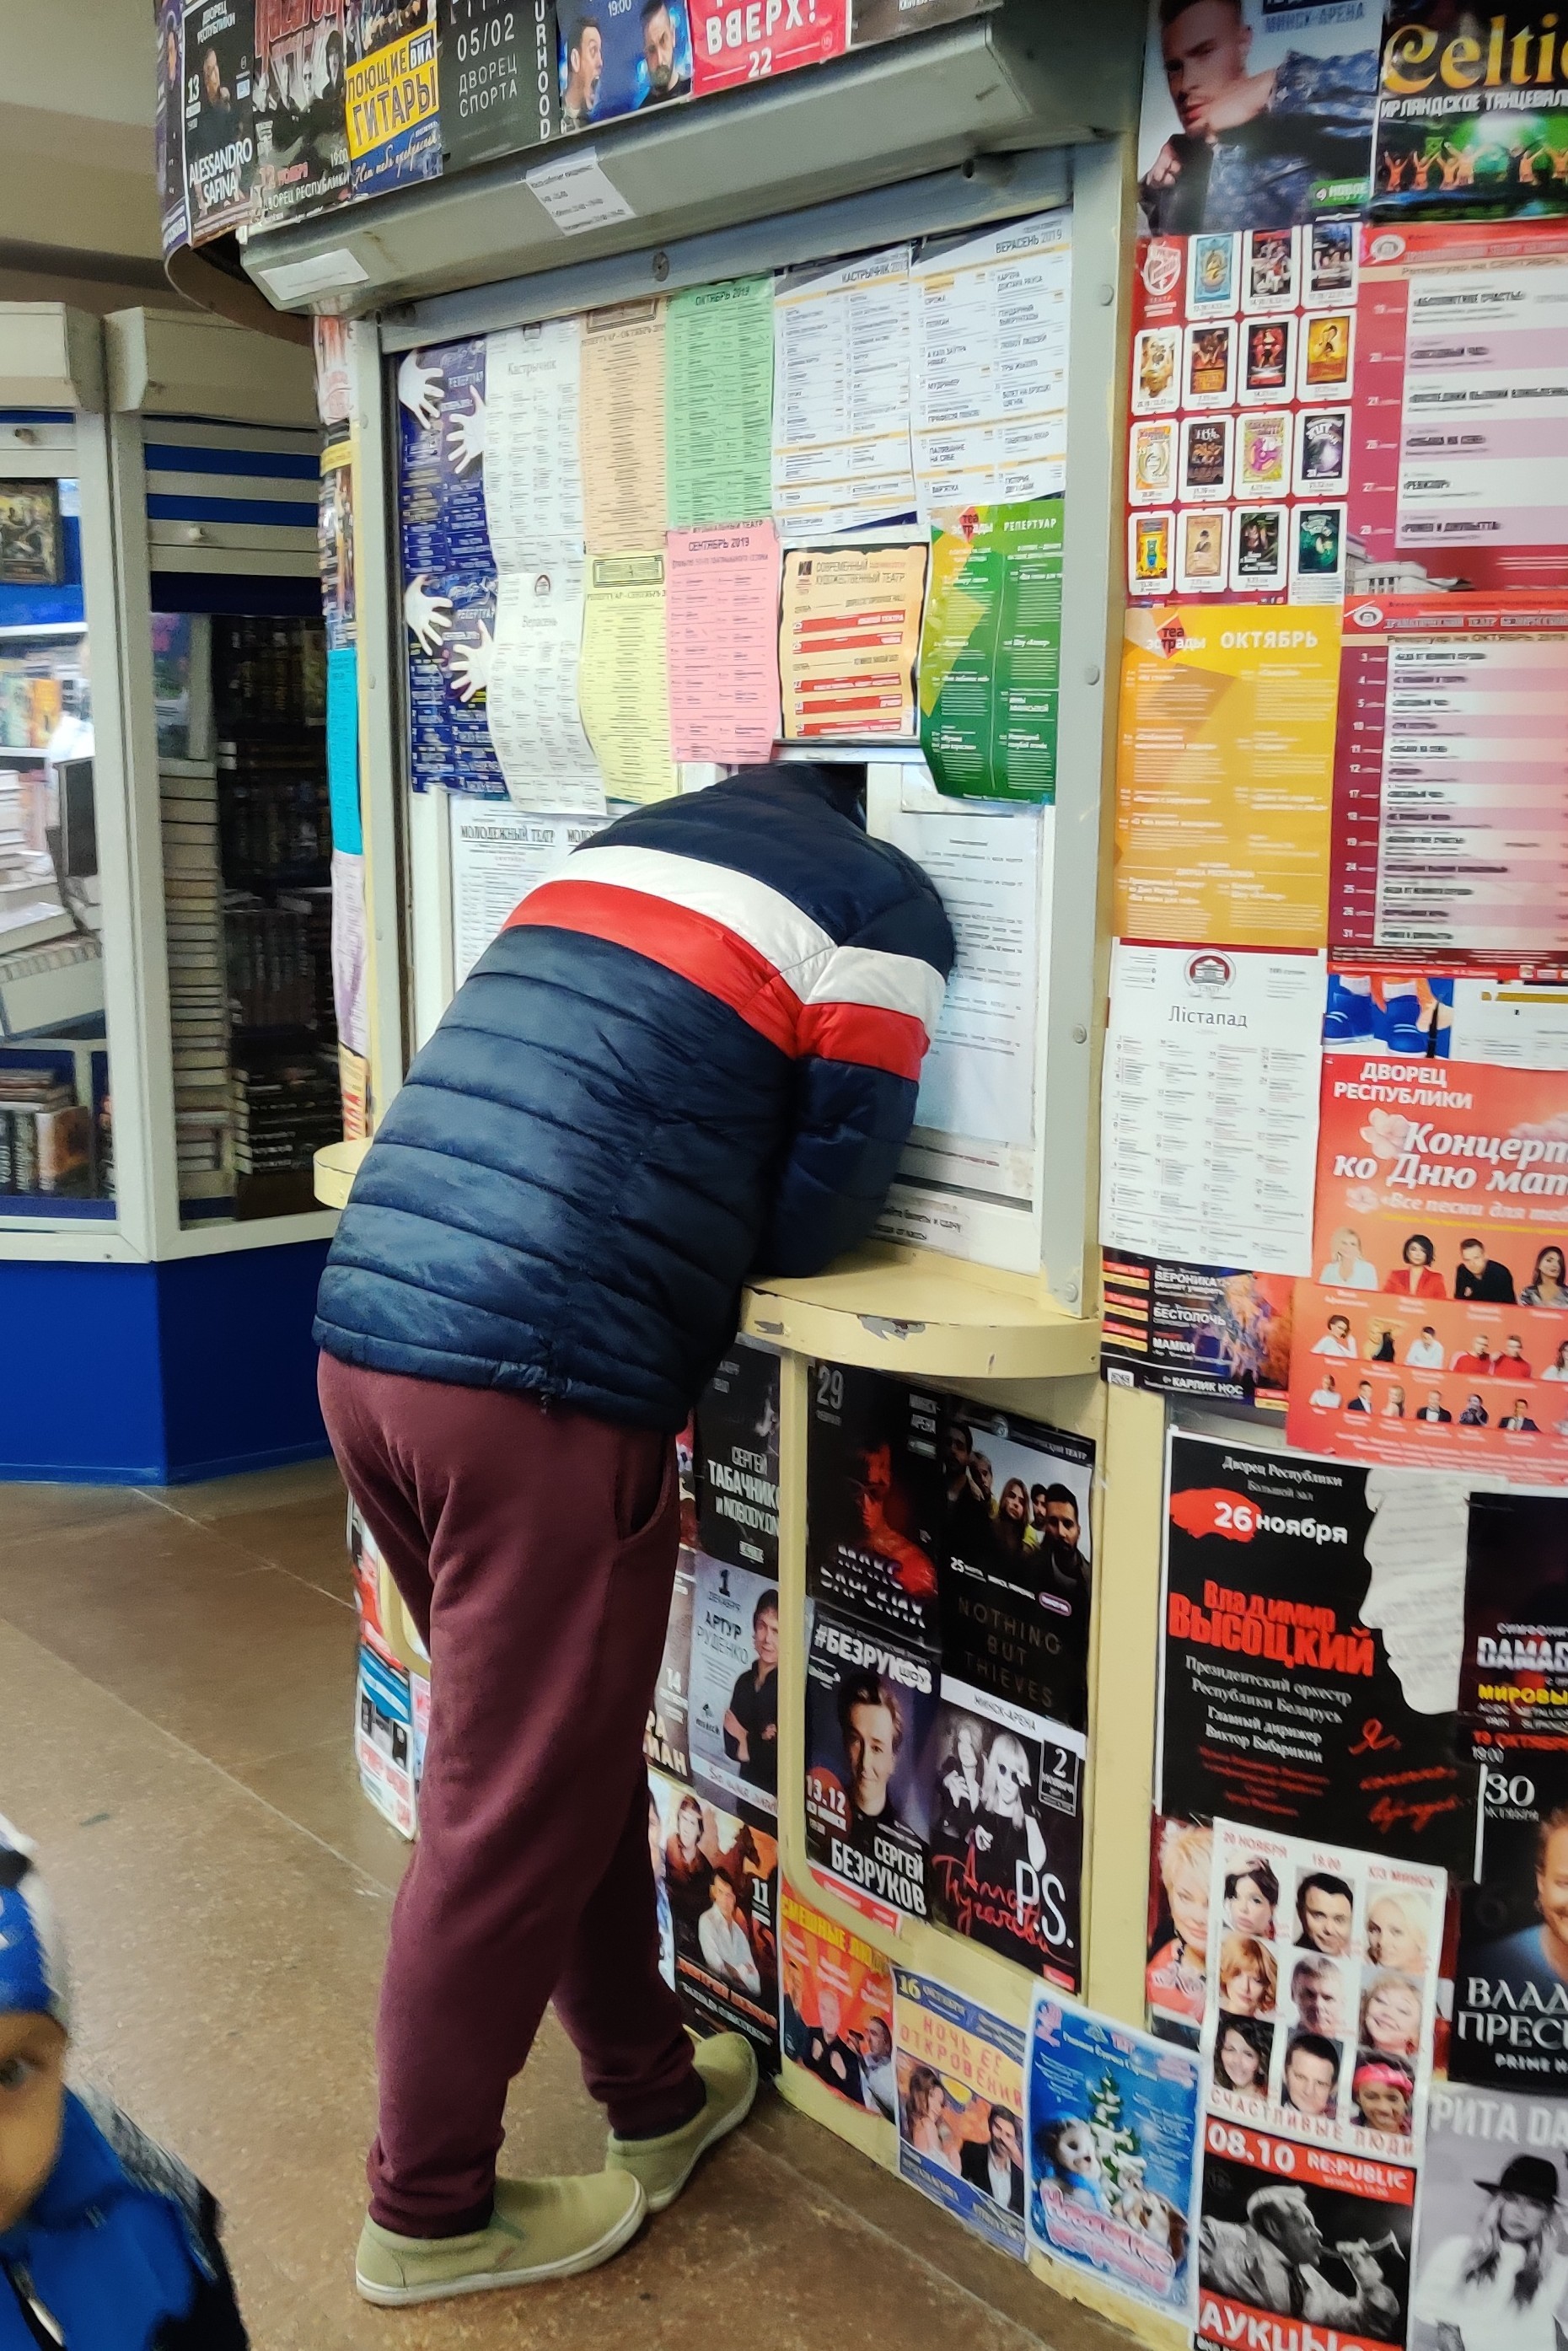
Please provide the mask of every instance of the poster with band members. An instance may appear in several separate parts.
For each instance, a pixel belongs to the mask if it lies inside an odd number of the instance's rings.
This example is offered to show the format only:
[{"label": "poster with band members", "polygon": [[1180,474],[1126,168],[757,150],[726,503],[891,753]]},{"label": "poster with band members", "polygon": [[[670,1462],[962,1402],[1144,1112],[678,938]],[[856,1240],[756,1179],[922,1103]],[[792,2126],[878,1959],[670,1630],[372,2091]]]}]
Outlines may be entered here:
[{"label": "poster with band members", "polygon": [[1408,2165],[1294,2142],[1211,2115],[1205,2120],[1196,2341],[1197,2351],[1234,2351],[1239,2344],[1267,2345],[1270,2351],[1405,2351],[1417,2172]]},{"label": "poster with band members", "polygon": [[154,141],[162,251],[166,256],[189,238],[183,152],[184,92],[182,58],[183,11],[180,0],[159,0],[156,26]]},{"label": "poster with band members", "polygon": [[649,1835],[658,1910],[662,1971],[678,1992],[689,2023],[700,2033],[738,2030],[751,2041],[764,2072],[777,2073],[779,2063],[778,1907],[779,1879],[778,1848],[774,1838],[653,1770],[650,1773]]},{"label": "poster with band members", "polygon": [[845,2104],[896,2126],[897,2096],[894,2046],[892,1970],[876,1949],[852,1930],[830,1919],[781,1880],[781,2046],[784,2058],[812,2075]]},{"label": "poster with band members", "polygon": [[1029,2235],[1031,2247],[1087,2272],[1155,2309],[1190,2320],[1195,2266],[1190,2258],[1195,2221],[1200,2096],[1197,2057],[1061,2000],[1042,1986],[1034,1996],[1030,2022],[1028,2078]]},{"label": "poster with band members", "polygon": [[1207,1949],[1207,1999],[1202,2042],[1207,2111],[1312,2144],[1414,2161],[1419,2154],[1431,2069],[1448,1879],[1442,1870],[1220,1820],[1215,1823]]},{"label": "poster with band members", "polygon": [[1437,2082],[1429,2100],[1408,2338],[1411,2351],[1556,2351],[1568,2319],[1568,2258],[1562,2238],[1562,2210],[1568,2195],[1568,2105],[1542,2092],[1482,2092]]},{"label": "poster with band members", "polygon": [[1165,235],[1286,228],[1324,213],[1353,211],[1365,201],[1371,164],[1381,24],[1378,0],[1330,0],[1281,11],[1265,0],[1152,0],[1137,147],[1140,204],[1150,229]]},{"label": "poster with band members", "polygon": [[437,0],[442,142],[444,170],[453,171],[549,141],[559,131],[556,14],[553,0]]},{"label": "poster with band members", "polygon": [[256,147],[253,109],[253,9],[236,0],[186,0],[183,23],[183,174],[191,241],[197,246],[248,222],[251,216]]},{"label": "poster with band members", "polygon": [[344,98],[353,195],[360,197],[438,177],[443,165],[434,0],[359,0],[358,43],[352,42]]},{"label": "poster with band members", "polygon": [[1210,1396],[1283,1409],[1287,1391],[1293,1284],[1291,1278],[1104,1249],[1103,1252],[1103,1368],[1107,1382],[1167,1395]]},{"label": "poster with band members", "polygon": [[700,1551],[694,1555],[695,1589],[692,1619],[688,1740],[692,1777],[730,1806],[776,1818],[778,1804],[779,1594],[776,1577],[709,1558]]},{"label": "poster with band members", "polygon": [[1532,1747],[1542,1739],[1568,1740],[1568,1500],[1563,1496],[1491,1491],[1471,1496],[1469,1513],[1464,1647],[1459,1683],[1459,1711],[1495,1748]]},{"label": "poster with band members", "polygon": [[644,1734],[643,1750],[649,1764],[683,1781],[690,1779],[689,1719],[693,1618],[696,1571],[695,1552],[684,1546],[679,1552],[664,1648]]},{"label": "poster with band members", "polygon": [[257,212],[261,225],[269,226],[325,210],[349,196],[350,174],[346,115],[348,0],[255,0],[255,99]]},{"label": "poster with band members", "polygon": [[1382,218],[1515,218],[1568,212],[1568,61],[1556,12],[1527,5],[1489,8],[1485,16],[1456,16],[1434,0],[1390,0],[1384,24],[1371,208]]},{"label": "poster with band members", "polygon": [[1169,1447],[1155,1802],[1162,1813],[1188,1820],[1225,1818],[1465,1874],[1474,1851],[1475,1771],[1456,1759],[1458,1677],[1463,1626],[1466,1494],[1461,1480],[1376,1470],[1173,1433]]},{"label": "poster with band members", "polygon": [[946,1401],[942,1424],[943,1503],[942,1643],[944,1674],[1080,1731],[1087,1729],[1087,1688],[1092,1588],[1090,1511],[1096,1451],[1091,1439],[955,1397]]},{"label": "poster with band members", "polygon": [[695,1468],[700,1542],[706,1554],[778,1579],[779,1359],[772,1351],[737,1339],[717,1366],[698,1405],[695,1419]]},{"label": "poster with band members", "polygon": [[945,1509],[937,1448],[943,1409],[941,1397],[862,1369],[817,1363],[810,1364],[807,1461],[807,1587],[811,1595],[842,1613],[935,1650],[940,1640],[938,1573],[945,1537]]},{"label": "poster with band members", "polygon": [[941,1577],[941,1707],[922,1770],[930,1829],[932,1914],[938,1922],[1071,1991],[1081,1982],[1080,1918],[1092,1583],[1089,1520],[1095,1449],[1088,1439],[948,1398],[942,1421],[945,1528]]},{"label": "poster with band members", "polygon": [[1128,579],[1134,598],[1151,601],[1185,593],[1233,601],[1336,601],[1343,593],[1347,550],[1343,520],[1351,457],[1351,406],[1355,382],[1355,223],[1332,218],[1306,225],[1142,240],[1134,269],[1128,490]]},{"label": "poster with band members", "polygon": [[928,1825],[918,1763],[934,1732],[939,1672],[935,1657],[894,1635],[860,1626],[817,1604],[813,1609],[807,1660],[806,1781],[805,1794],[807,1851],[814,1867],[881,1924],[895,1926],[900,1917],[928,1917]]},{"label": "poster with band members", "polygon": [[1479,1849],[1475,1882],[1463,1892],[1448,2062],[1450,2080],[1568,2095],[1568,1746],[1540,1734],[1507,1748],[1477,1746],[1482,1765]]},{"label": "poster with band members", "polygon": [[1000,2250],[1024,2259],[1027,2205],[1023,2085],[1027,2049],[1024,2031],[930,1978],[894,1968],[900,2174]]}]

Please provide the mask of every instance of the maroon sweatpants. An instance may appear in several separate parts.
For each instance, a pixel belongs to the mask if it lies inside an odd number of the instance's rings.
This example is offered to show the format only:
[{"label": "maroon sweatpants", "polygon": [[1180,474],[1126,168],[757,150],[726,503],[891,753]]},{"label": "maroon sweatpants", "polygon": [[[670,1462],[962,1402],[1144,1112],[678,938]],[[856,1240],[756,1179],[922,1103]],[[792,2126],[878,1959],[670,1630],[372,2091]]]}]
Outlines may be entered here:
[{"label": "maroon sweatpants", "polygon": [[[321,1356],[319,1400],[340,1470],[432,1655],[432,1713],[419,1805],[419,1839],[394,1907],[379,2017],[380,2130],[368,2162],[373,2218],[400,2234],[436,2236],[483,2225],[489,2215],[508,2083],[521,2070],[549,1999],[581,2057],[585,2083],[618,2132],[637,2137],[679,2126],[702,2102],[676,1997],[661,1978],[642,1737],[662,1655],[678,1545],[679,1505],[673,1439],[501,1393],[363,1371]],[[528,2169],[550,2170],[547,2150]]]}]

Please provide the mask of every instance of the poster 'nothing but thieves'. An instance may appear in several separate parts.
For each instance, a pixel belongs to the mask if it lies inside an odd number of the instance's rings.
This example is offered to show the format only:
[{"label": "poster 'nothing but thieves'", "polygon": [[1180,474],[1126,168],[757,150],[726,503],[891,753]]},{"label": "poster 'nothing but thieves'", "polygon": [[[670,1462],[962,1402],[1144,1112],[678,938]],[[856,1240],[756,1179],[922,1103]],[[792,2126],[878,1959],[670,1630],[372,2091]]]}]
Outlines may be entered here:
[{"label": "poster 'nothing but thieves'", "polygon": [[350,183],[345,108],[348,0],[255,0],[256,46],[255,97],[258,211],[265,225],[323,209],[346,198]]},{"label": "poster 'nothing but thieves'", "polygon": [[1173,1436],[1169,1454],[1157,1794],[1160,1812],[1190,1821],[1221,1816],[1469,1874],[1475,1831],[1475,1772],[1456,1758],[1458,1673],[1462,1635],[1465,1550],[1464,1488],[1458,1481],[1251,1450],[1205,1438]]},{"label": "poster 'nothing but thieves'", "polygon": [[253,8],[232,0],[186,0],[183,29],[184,182],[192,242],[200,244],[239,226],[250,218],[255,162],[252,63]]},{"label": "poster 'nothing but thieves'", "polygon": [[954,1398],[945,1405],[943,1460],[955,1478],[947,1500],[942,1586],[942,1672],[936,1738],[925,1770],[930,1832],[933,1912],[940,1922],[1073,1991],[1081,1976],[1079,1928],[1091,1584],[1089,1508],[1094,1454],[1088,1439],[1014,1418],[1008,1421]]},{"label": "poster 'nothing but thieves'", "polygon": [[442,141],[446,170],[451,171],[550,141],[559,129],[555,10],[551,0],[438,0]]},{"label": "poster 'nothing but thieves'", "polygon": [[1373,191],[1374,209],[1381,215],[1471,220],[1568,213],[1568,28],[1552,8],[1528,5],[1454,12],[1445,0],[1392,0],[1384,26]]}]

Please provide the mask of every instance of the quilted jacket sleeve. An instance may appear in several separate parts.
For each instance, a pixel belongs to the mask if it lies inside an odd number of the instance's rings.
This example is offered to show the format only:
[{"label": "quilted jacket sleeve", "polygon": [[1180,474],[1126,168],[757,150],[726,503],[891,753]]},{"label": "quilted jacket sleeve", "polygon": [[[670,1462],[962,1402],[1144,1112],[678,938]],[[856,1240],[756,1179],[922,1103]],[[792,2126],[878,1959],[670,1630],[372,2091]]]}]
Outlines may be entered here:
[{"label": "quilted jacket sleeve", "polygon": [[882,1208],[915,1117],[920,1067],[936,1023],[955,951],[950,925],[934,889],[921,875],[913,895],[883,913],[834,952],[802,1002],[793,1127],[755,1271],[761,1276],[806,1275],[819,1270],[867,1236]]}]

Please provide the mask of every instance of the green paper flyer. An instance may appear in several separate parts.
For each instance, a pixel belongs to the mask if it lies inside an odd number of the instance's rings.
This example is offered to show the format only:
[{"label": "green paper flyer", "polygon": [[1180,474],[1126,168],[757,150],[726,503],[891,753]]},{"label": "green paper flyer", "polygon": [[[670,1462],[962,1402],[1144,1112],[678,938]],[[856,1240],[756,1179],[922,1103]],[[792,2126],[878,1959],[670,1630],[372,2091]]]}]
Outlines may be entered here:
[{"label": "green paper flyer", "polygon": [[1061,619],[1062,499],[1057,496],[1021,505],[971,508],[940,517],[934,528],[931,583],[923,627],[919,674],[922,748],[938,790],[954,796],[1039,803],[1054,799]]}]

